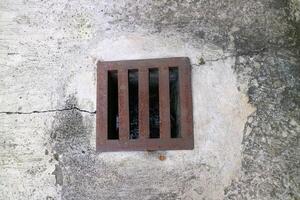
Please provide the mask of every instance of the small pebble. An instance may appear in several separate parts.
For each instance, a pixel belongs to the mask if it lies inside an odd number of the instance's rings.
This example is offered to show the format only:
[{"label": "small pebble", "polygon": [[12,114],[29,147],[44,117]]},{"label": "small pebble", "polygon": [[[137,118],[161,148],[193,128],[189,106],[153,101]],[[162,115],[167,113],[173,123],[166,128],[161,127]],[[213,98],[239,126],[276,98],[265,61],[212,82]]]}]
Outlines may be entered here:
[{"label": "small pebble", "polygon": [[160,155],[159,158],[160,161],[162,161],[166,160],[166,156],[162,155]]}]

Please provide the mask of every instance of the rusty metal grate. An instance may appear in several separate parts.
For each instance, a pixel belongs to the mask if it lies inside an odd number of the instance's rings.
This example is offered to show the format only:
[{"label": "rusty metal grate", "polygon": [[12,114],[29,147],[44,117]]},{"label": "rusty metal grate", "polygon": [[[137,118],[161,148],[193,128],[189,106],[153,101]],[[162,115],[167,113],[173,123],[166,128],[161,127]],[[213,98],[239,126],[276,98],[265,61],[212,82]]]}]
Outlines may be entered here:
[{"label": "rusty metal grate", "polygon": [[172,58],[154,59],[98,62],[97,67],[97,96],[96,145],[97,151],[123,151],[146,150],[174,150],[193,149],[194,144],[193,137],[192,101],[191,82],[191,66],[188,58],[182,57],[176,57]]}]

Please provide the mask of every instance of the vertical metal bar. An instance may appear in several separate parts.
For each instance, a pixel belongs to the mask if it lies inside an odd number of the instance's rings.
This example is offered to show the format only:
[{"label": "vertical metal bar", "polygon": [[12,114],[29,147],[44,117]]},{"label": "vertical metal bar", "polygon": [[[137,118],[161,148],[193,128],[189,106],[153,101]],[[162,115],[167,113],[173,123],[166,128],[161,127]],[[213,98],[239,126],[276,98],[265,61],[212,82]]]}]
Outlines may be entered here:
[{"label": "vertical metal bar", "polygon": [[171,130],[170,123],[170,109],[169,90],[169,70],[167,66],[163,66],[159,68],[159,104],[160,132],[160,138],[171,138],[170,131]]},{"label": "vertical metal bar", "polygon": [[138,74],[139,72],[139,83],[138,81],[139,87],[138,85],[139,91],[139,136],[141,139],[148,138],[149,138],[149,79],[148,74],[149,72],[147,68],[140,68]]},{"label": "vertical metal bar", "polygon": [[96,145],[97,149],[103,144],[106,142],[107,138],[108,123],[107,120],[107,70],[100,63],[97,68],[97,109],[96,128],[97,132],[96,137]]},{"label": "vertical metal bar", "polygon": [[128,70],[126,69],[120,69],[118,72],[118,85],[119,105],[119,138],[121,141],[128,140],[129,138],[129,107],[128,88]]},{"label": "vertical metal bar", "polygon": [[191,67],[188,59],[186,59],[179,68],[179,87],[180,97],[180,108],[181,130],[181,134],[183,138],[188,137],[193,137],[193,130],[192,101],[191,79]]}]

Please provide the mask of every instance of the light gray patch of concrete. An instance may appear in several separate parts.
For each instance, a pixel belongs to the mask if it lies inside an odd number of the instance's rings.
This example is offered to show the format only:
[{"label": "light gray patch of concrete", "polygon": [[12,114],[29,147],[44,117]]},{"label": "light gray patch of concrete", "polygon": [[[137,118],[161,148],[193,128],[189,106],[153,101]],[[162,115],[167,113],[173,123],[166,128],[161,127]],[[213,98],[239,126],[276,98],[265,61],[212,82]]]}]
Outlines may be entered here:
[{"label": "light gray patch of concrete", "polygon": [[[206,65],[193,64],[193,91],[195,131],[195,151],[170,151],[153,153],[135,152],[102,153],[98,155],[95,151],[95,143],[94,116],[74,110],[57,113],[50,136],[53,149],[59,156],[59,166],[62,171],[63,183],[61,193],[63,199],[75,198],[80,199],[86,196],[92,199],[138,199],[143,195],[145,199],[158,198],[181,198],[185,199],[192,198],[208,198],[215,199],[222,198],[224,189],[238,173],[241,164],[240,155],[241,134],[247,116],[255,110],[247,102],[247,97],[238,91],[236,85],[236,78],[231,67],[234,63],[234,58],[215,62],[207,61]],[[118,51],[119,59],[132,58],[155,57],[158,51],[163,56],[174,56],[183,55],[191,57],[192,63],[197,61],[196,55],[192,55],[190,47],[181,47],[182,42],[179,37],[175,45],[173,39],[166,40],[162,37],[139,36],[139,40],[134,40],[126,35],[117,40],[109,42],[105,40],[99,44],[99,48],[94,51],[101,55],[103,60],[116,60],[115,54],[111,53]],[[78,93],[69,97],[64,107],[79,107],[78,99],[84,97]],[[161,154],[165,155],[167,159],[163,162],[158,159]],[[176,47],[173,53],[167,50],[169,46]],[[111,49],[102,48],[110,43]],[[132,49],[137,49],[131,54],[127,53]]]},{"label": "light gray patch of concrete", "polygon": [[[59,199],[59,187],[53,187],[55,183],[55,177],[51,174],[55,169],[54,165],[58,163],[53,158],[52,148],[47,144],[50,138],[47,132],[51,126],[51,123],[53,119],[53,114],[13,115],[1,114],[0,117],[0,180],[0,199],[46,199],[47,196]],[[45,155],[45,150],[49,151],[47,155]]]}]

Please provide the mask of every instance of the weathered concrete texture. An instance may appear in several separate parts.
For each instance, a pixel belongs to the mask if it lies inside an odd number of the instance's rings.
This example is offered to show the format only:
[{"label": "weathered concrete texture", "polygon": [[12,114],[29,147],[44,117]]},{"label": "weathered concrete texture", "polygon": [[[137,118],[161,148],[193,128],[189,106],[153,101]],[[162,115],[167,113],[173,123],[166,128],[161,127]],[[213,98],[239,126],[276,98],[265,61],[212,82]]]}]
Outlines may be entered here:
[{"label": "weathered concrete texture", "polygon": [[[280,4],[281,8],[279,9],[285,18],[281,23],[289,28],[285,31],[286,43],[279,40],[272,42],[268,42],[268,45],[279,43],[271,48],[266,45],[265,51],[252,56],[237,57],[234,68],[239,76],[239,80],[243,82],[247,80],[246,90],[251,104],[256,105],[256,112],[249,116],[244,131],[242,157],[242,172],[238,180],[232,182],[231,186],[225,189],[226,199],[300,199],[299,185],[300,181],[300,146],[299,141],[300,125],[300,84],[299,80],[300,76],[300,64],[299,60],[300,50],[300,25],[299,16],[300,6],[299,1],[285,1]],[[236,40],[237,47],[241,40]]]},{"label": "weathered concrete texture", "polygon": [[[1,0],[0,5],[0,146],[0,199],[181,199],[300,199],[300,193],[300,154],[299,136],[300,130],[300,88],[299,84],[300,72],[300,0],[250,0],[231,1],[208,0],[110,1],[79,1],[67,0],[41,1],[21,0],[17,1]],[[96,61],[164,57],[171,56],[189,56],[193,66],[192,73],[195,149],[190,151],[95,153],[95,111]],[[166,156],[166,160],[159,160],[160,155]]]},{"label": "weathered concrete texture", "polygon": [[250,100],[257,108],[256,112],[249,116],[244,131],[243,146],[242,174],[238,182],[233,182],[231,186],[225,190],[227,199],[299,199],[299,170],[300,164],[299,160],[300,156],[299,135],[300,131],[299,122],[299,77],[299,65],[291,61],[287,61],[279,55],[275,55],[268,51],[266,54],[251,57],[245,57],[236,61],[235,69],[249,76],[249,86],[248,93]]}]

